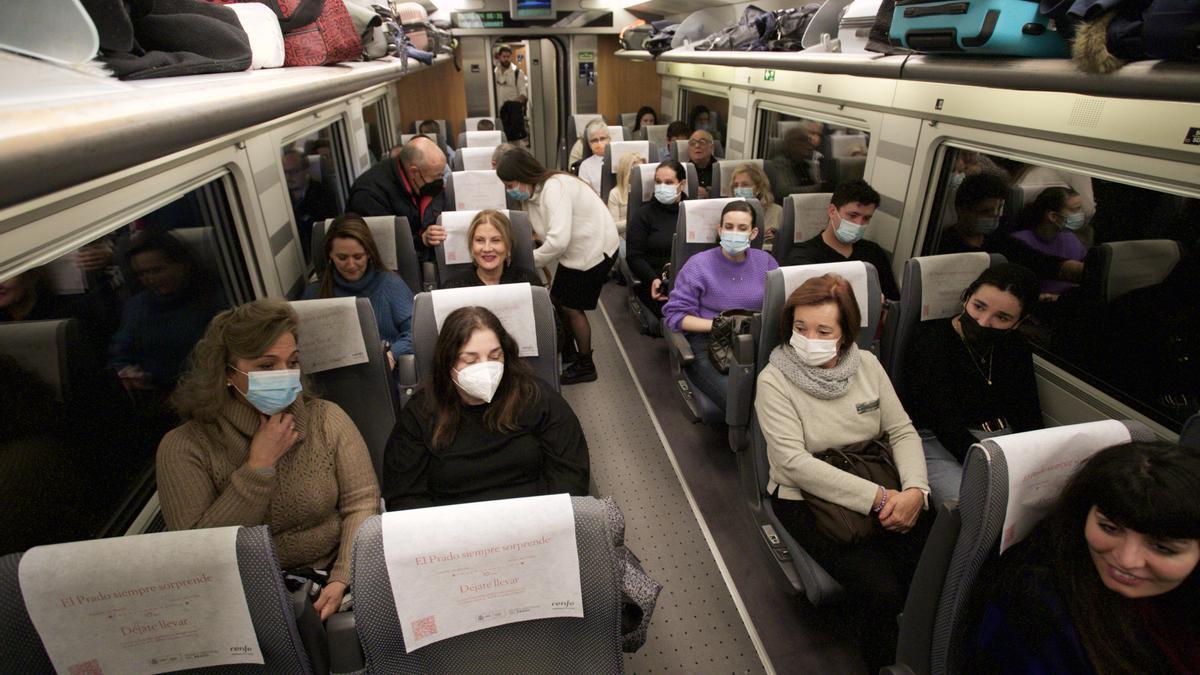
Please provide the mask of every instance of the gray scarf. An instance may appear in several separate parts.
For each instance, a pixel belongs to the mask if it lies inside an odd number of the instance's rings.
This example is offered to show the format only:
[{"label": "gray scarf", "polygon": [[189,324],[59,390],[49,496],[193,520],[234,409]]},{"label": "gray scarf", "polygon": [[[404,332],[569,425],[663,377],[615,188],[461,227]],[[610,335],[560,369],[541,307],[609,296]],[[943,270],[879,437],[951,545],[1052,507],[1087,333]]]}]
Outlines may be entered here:
[{"label": "gray scarf", "polygon": [[832,368],[815,367],[806,365],[801,361],[794,348],[786,344],[775,346],[769,357],[769,363],[779,369],[789,381],[811,396],[821,400],[831,400],[843,396],[849,388],[850,381],[857,371],[860,364],[859,349],[856,344],[851,344],[849,348],[839,355],[838,363]]}]

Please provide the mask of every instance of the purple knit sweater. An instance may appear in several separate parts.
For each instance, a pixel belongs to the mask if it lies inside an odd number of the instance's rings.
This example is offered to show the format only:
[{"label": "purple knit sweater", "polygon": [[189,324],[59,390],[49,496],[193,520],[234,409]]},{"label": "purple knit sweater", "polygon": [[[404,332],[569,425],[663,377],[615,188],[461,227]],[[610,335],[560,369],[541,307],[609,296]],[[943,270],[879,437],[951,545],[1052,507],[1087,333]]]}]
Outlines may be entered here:
[{"label": "purple knit sweater", "polygon": [[722,248],[718,246],[690,257],[676,277],[670,290],[669,299],[663,308],[664,317],[670,330],[680,331],[683,318],[689,314],[710,320],[722,311],[732,309],[761,309],[767,272],[778,267],[778,263],[770,254],[758,249],[749,249],[745,261],[735,262],[723,256]]}]

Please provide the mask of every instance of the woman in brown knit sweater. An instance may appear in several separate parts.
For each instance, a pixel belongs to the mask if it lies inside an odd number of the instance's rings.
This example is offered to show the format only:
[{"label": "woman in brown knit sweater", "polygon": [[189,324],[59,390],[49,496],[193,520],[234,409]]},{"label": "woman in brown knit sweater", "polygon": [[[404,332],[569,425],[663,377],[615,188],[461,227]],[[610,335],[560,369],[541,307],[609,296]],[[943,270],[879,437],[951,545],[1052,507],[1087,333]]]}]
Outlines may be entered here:
[{"label": "woman in brown knit sweater", "polygon": [[280,564],[284,569],[308,567],[329,570],[329,579],[315,604],[323,620],[338,610],[347,587],[354,535],[361,523],[379,510],[379,490],[365,443],[352,421],[336,404],[315,398],[302,390],[296,341],[297,317],[286,301],[261,299],[221,313],[212,320],[202,340],[195,347],[172,400],[185,423],[166,434],[157,453],[158,492],[164,518],[170,530],[268,524]]}]

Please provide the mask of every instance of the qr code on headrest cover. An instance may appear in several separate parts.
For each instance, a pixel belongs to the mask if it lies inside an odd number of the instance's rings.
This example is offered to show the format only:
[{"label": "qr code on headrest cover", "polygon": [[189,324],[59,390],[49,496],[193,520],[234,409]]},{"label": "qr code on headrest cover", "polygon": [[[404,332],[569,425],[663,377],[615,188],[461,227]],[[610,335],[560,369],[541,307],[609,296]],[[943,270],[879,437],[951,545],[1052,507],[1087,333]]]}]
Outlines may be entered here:
[{"label": "qr code on headrest cover", "polygon": [[69,675],[103,675],[103,672],[97,660],[93,659],[85,662],[69,666]]},{"label": "qr code on headrest cover", "polygon": [[412,622],[412,631],[414,640],[421,640],[436,635],[438,632],[435,617],[431,615]]}]

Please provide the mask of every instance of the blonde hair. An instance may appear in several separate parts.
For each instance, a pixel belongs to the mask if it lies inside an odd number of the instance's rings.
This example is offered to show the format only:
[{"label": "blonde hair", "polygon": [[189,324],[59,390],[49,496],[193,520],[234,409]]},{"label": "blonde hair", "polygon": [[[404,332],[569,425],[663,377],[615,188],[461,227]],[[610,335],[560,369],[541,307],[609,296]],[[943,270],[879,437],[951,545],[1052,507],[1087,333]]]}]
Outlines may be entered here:
[{"label": "blonde hair", "polygon": [[[170,400],[173,407],[184,420],[207,422],[215,420],[231,394],[228,387],[227,371],[236,359],[253,359],[262,355],[286,332],[298,338],[298,317],[287,301],[267,298],[253,301],[220,313],[211,320],[202,338],[193,348],[189,356],[186,370],[181,376]],[[310,382],[302,381],[305,391],[301,395],[307,398],[311,387]]]},{"label": "blonde hair", "polygon": [[615,189],[618,193],[618,199],[622,202],[627,201],[630,182],[630,175],[634,167],[644,163],[641,157],[635,153],[624,153],[621,157],[618,165]]},{"label": "blonde hair", "polygon": [[[471,221],[467,234],[468,250],[470,250],[477,228],[483,224],[490,224],[498,230],[506,245],[506,266],[511,263],[514,244],[514,238],[512,234],[511,221],[506,215],[495,209],[488,209],[479,212]],[[472,263],[474,259],[472,254]]]},{"label": "blonde hair", "polygon": [[738,174],[747,174],[753,184],[756,196],[765,208],[774,203],[773,195],[769,180],[763,169],[757,165],[750,163],[744,163],[737,166],[730,176],[730,184],[727,188],[730,195],[734,194],[732,184]]}]

